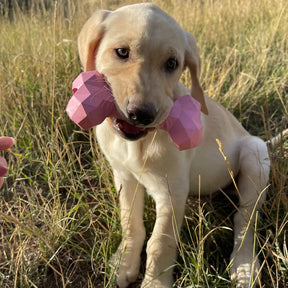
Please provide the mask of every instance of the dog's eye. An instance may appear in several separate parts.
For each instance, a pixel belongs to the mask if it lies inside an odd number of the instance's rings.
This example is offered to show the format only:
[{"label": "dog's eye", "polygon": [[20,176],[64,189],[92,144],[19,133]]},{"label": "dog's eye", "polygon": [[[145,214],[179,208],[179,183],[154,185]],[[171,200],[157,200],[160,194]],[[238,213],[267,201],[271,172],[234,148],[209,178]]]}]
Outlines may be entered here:
[{"label": "dog's eye", "polygon": [[130,52],[129,49],[125,48],[119,48],[115,49],[115,51],[118,57],[122,59],[128,59],[129,57]]},{"label": "dog's eye", "polygon": [[178,65],[178,61],[174,58],[169,58],[166,63],[165,66],[167,72],[172,72],[177,69]]}]

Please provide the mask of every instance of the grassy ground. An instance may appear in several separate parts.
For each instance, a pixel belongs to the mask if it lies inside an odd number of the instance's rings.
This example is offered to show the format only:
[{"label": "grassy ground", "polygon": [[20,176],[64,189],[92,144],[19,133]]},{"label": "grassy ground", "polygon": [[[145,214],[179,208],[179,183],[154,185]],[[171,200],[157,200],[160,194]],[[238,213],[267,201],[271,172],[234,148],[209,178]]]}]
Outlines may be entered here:
[{"label": "grassy ground", "polygon": [[[112,9],[133,1],[81,1],[71,0],[55,1],[55,5],[46,10],[41,0],[34,0],[34,10],[29,13],[23,13],[16,7],[13,11],[15,19],[11,23],[7,15],[0,15],[0,135],[15,136],[18,145],[5,154],[10,164],[10,170],[0,194],[0,288],[48,287],[115,287],[115,274],[109,265],[109,259],[121,239],[117,195],[114,190],[110,169],[100,153],[92,133],[80,131],[68,118],[65,112],[65,106],[71,94],[71,81],[81,72],[77,54],[76,37],[81,27],[93,10],[99,8]],[[248,131],[265,139],[279,132],[287,125],[288,107],[288,8],[286,0],[241,1],[231,0],[200,1],[159,0],[153,1],[177,19],[181,25],[196,36],[203,61],[202,82],[206,93],[219,101],[235,114]],[[175,274],[176,278],[175,287],[232,287],[227,270],[233,239],[231,216],[234,208],[221,193],[213,200],[189,199],[184,223]],[[273,162],[267,202],[257,223],[257,236],[260,258],[263,263],[261,287],[288,287],[288,242],[287,143],[283,142],[279,149],[271,153]],[[148,198],[145,212],[147,231],[153,228],[154,210],[152,200]],[[189,83],[188,74],[184,73],[182,81]]]}]

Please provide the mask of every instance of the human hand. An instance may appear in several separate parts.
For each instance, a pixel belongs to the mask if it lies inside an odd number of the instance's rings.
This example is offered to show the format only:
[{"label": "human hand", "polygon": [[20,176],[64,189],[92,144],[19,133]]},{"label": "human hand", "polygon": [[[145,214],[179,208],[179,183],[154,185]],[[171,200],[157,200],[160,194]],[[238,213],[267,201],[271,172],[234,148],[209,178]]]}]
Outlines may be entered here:
[{"label": "human hand", "polygon": [[[14,139],[9,137],[0,137],[0,151],[8,149],[12,146],[14,145]],[[3,177],[8,171],[7,163],[5,159],[2,157],[0,157],[0,189],[2,186],[4,181]]]}]

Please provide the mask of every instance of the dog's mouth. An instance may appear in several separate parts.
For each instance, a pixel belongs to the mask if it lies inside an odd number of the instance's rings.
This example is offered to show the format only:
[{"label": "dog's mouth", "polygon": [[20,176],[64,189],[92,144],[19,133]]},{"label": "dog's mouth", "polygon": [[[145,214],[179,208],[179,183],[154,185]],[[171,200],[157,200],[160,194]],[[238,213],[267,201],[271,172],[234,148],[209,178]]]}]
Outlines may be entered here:
[{"label": "dog's mouth", "polygon": [[151,128],[138,127],[128,123],[128,122],[125,121],[117,118],[111,118],[113,122],[113,128],[124,138],[128,140],[134,141],[139,139],[147,135],[148,132]]}]

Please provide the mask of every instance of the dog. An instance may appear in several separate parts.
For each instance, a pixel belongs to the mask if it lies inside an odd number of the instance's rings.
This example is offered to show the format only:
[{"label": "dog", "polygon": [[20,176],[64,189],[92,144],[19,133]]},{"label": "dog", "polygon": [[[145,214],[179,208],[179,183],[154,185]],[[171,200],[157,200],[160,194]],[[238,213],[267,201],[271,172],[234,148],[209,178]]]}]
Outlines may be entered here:
[{"label": "dog", "polygon": [[[238,287],[252,287],[260,276],[259,263],[253,252],[254,224],[256,211],[260,209],[265,199],[265,192],[269,178],[270,162],[266,143],[259,138],[250,135],[239,123],[234,116],[218,103],[204,95],[199,79],[201,64],[195,37],[182,29],[172,17],[152,3],[142,3],[122,7],[114,11],[98,10],[85,23],[78,37],[78,47],[80,59],[85,71],[96,70],[104,75],[111,88],[118,111],[123,119],[108,118],[100,125],[96,127],[96,136],[101,149],[111,166],[113,171],[115,186],[119,193],[119,197],[123,234],[122,241],[116,253],[121,258],[116,279],[118,287],[124,288],[137,279],[140,267],[141,253],[146,234],[143,222],[143,212],[145,191],[154,199],[156,207],[156,219],[153,231],[146,248],[147,256],[145,276],[140,287],[166,288],[173,286],[173,265],[175,261],[178,240],[176,231],[180,230],[184,214],[186,200],[189,193],[197,195],[208,195],[228,186],[234,178],[230,174],[237,175],[237,189],[239,193],[239,206],[234,217],[234,246],[231,258],[231,279],[236,281]],[[175,99],[188,94],[201,104],[202,141],[199,146],[189,150],[180,151],[173,145],[167,132],[156,128],[160,124],[167,118]],[[191,91],[179,82],[180,77],[186,67],[191,75]]]}]

